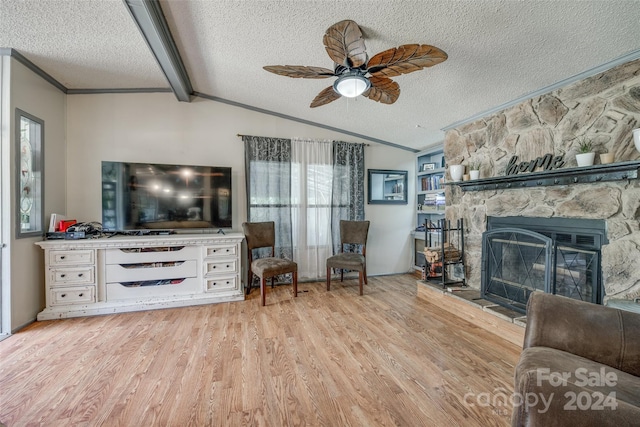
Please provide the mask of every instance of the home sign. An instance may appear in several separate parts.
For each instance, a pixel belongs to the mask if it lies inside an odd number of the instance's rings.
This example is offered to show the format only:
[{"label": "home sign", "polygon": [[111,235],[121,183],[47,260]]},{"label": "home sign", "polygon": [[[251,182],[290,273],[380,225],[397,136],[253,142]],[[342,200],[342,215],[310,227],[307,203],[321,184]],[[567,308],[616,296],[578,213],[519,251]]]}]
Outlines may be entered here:
[{"label": "home sign", "polygon": [[507,166],[505,174],[508,176],[526,172],[534,172],[536,169],[541,168],[546,171],[554,169],[558,169],[565,166],[564,155],[553,156],[552,154],[548,153],[543,156],[530,161],[526,161],[518,162],[519,157],[515,155],[511,158]]}]

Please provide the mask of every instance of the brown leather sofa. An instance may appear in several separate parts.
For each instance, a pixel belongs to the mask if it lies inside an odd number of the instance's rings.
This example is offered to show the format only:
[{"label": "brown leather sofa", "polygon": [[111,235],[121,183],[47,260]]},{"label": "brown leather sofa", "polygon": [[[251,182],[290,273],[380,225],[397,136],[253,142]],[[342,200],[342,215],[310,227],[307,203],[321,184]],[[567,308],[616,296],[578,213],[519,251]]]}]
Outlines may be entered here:
[{"label": "brown leather sofa", "polygon": [[512,417],[512,426],[617,426],[640,426],[640,314],[580,301],[552,294],[534,293],[529,300],[527,310],[527,321],[523,350],[515,370],[515,387],[512,399],[514,406]]}]

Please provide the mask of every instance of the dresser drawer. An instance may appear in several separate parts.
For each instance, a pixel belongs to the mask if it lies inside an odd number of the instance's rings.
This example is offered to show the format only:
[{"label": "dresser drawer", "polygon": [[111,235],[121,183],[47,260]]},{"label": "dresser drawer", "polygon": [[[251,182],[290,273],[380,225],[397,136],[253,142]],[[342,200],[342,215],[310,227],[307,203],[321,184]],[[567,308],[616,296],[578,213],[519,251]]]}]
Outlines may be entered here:
[{"label": "dresser drawer", "polygon": [[228,277],[221,277],[209,278],[205,279],[205,291],[214,293],[217,292],[221,292],[238,289],[239,281],[237,276],[230,276]]},{"label": "dresser drawer", "polygon": [[61,305],[78,304],[93,303],[96,301],[95,294],[95,286],[78,286],[80,287],[60,288],[53,288],[50,290],[51,296],[51,306]]},{"label": "dresser drawer", "polygon": [[49,273],[50,277],[49,285],[53,286],[67,285],[88,284],[96,283],[95,282],[94,266],[87,266],[88,267],[50,269]]},{"label": "dresser drawer", "polygon": [[49,253],[49,266],[62,266],[66,265],[89,264],[93,264],[95,260],[95,250],[51,250]]},{"label": "dresser drawer", "polygon": [[197,277],[197,263],[194,259],[187,261],[133,264],[120,264],[106,265],[106,283],[171,279],[176,279]]},{"label": "dresser drawer", "polygon": [[111,283],[106,284],[107,301],[124,300],[137,300],[141,301],[158,298],[168,298],[183,297],[189,295],[193,295],[202,292],[202,281],[197,278],[187,278],[168,281],[164,280],[155,282],[153,281],[129,282]]},{"label": "dresser drawer", "polygon": [[205,260],[204,264],[205,270],[205,275],[209,276],[213,274],[226,273],[238,273],[238,259],[230,259],[228,260]]},{"label": "dresser drawer", "polygon": [[205,258],[209,258],[227,256],[236,256],[237,252],[237,245],[225,245],[223,246],[211,246],[205,247]]},{"label": "dresser drawer", "polygon": [[159,246],[161,247],[121,248],[116,248],[105,250],[105,260],[106,264],[120,264],[125,263],[129,264],[136,263],[159,262],[181,261],[190,260],[197,260],[200,256],[200,248],[193,246]]}]

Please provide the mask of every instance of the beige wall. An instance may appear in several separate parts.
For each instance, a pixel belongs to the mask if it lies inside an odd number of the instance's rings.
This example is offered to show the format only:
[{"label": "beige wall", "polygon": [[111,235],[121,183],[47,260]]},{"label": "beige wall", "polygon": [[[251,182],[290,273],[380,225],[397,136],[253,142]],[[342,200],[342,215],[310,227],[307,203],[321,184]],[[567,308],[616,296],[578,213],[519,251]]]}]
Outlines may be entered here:
[{"label": "beige wall", "polygon": [[[365,142],[339,133],[212,101],[196,98],[190,103],[177,102],[174,95],[169,93],[151,94],[115,94],[73,95],[67,97],[67,151],[68,215],[80,221],[101,221],[100,166],[102,160],[193,164],[197,165],[228,166],[233,168],[232,187],[233,230],[240,231],[241,222],[246,220],[246,197],[244,173],[244,149],[239,134],[292,138],[301,137],[334,139],[352,142]],[[415,206],[411,201],[413,197],[415,176],[413,171],[415,156],[412,152],[372,143],[365,150],[366,169],[400,169],[409,171],[409,205],[365,205],[365,217],[372,221],[368,251],[368,271],[369,275],[410,272],[412,251],[410,233],[413,227]]]},{"label": "beige wall", "polygon": [[[15,109],[18,108],[44,121],[45,193],[45,227],[47,226],[50,212],[64,213],[65,203],[65,153],[66,95],[61,92],[14,59],[10,59],[10,105],[9,109],[10,143],[10,159],[15,158]],[[42,238],[29,238],[15,239],[16,217],[14,211],[16,206],[12,202],[10,207],[9,248],[11,256],[9,273],[10,281],[10,298],[11,304],[10,329],[15,330],[34,320],[37,314],[45,306],[43,262],[42,252],[34,243]],[[15,163],[10,161],[10,175],[12,179],[10,186],[10,201],[15,200]]]}]

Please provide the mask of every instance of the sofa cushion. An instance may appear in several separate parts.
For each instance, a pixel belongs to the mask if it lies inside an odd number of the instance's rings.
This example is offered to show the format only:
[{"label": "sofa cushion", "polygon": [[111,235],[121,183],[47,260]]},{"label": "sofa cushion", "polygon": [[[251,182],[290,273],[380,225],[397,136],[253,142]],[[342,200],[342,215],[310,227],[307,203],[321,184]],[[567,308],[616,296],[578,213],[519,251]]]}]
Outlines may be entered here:
[{"label": "sofa cushion", "polygon": [[531,347],[524,350],[516,367],[515,377],[516,403],[520,398],[522,403],[514,408],[512,421],[514,426],[602,426],[606,425],[625,426],[637,425],[640,418],[640,378],[630,374],[585,358],[560,350],[544,347]]}]

